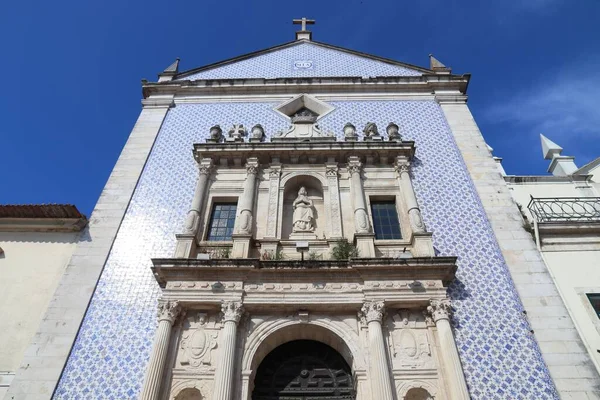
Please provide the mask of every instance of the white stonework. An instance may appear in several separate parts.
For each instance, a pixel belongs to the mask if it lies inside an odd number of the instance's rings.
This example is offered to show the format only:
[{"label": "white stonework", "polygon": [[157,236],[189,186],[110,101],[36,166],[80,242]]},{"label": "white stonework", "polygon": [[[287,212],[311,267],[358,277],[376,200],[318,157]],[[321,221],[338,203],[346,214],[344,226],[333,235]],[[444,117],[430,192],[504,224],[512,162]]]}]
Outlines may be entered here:
[{"label": "white stonework", "polygon": [[[597,398],[600,394],[598,387],[598,375],[548,270],[542,259],[530,234],[522,228],[522,218],[488,148],[465,102],[466,98],[457,93],[440,95],[438,99],[475,186],[504,256],[528,318],[558,391],[562,398]],[[569,354],[565,354],[566,347]]]}]

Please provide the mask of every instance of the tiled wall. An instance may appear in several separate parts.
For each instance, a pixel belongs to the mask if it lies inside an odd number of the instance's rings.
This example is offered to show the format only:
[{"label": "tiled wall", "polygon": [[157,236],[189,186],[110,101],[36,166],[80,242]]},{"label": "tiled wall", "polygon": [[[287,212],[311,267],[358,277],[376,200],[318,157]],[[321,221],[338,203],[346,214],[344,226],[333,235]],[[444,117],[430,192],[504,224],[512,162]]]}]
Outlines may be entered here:
[{"label": "tiled wall", "polygon": [[305,43],[299,42],[283,49],[258,56],[216,68],[188,75],[182,79],[190,80],[213,79],[250,78],[267,78],[288,77],[292,78],[311,77],[364,77],[387,76],[419,76],[423,74],[419,71],[375,60],[357,56],[311,43]]},{"label": "tiled wall", "polygon": [[[468,384],[473,399],[555,399],[557,395],[526,320],[522,317],[521,306],[494,236],[439,106],[433,101],[350,101],[330,103],[337,108],[320,122],[321,130],[335,132],[340,139],[344,123],[351,122],[361,131],[367,121],[376,121],[382,133],[390,120],[399,123],[404,138],[416,142],[417,149],[414,167],[414,185],[427,227],[434,232],[434,244],[440,255],[458,255],[458,276],[449,291],[456,307],[454,322],[456,337]],[[117,237],[55,396],[59,399],[135,399],[140,390],[156,324],[155,311],[159,290],[150,271],[151,257],[172,257],[176,234],[180,231],[194,191],[197,171],[191,152],[193,142],[203,142],[211,125],[219,124],[226,130],[232,123],[242,123],[247,127],[261,122],[268,135],[287,127],[287,122],[271,109],[276,104],[259,103],[179,104],[169,112],[139,183]]]}]

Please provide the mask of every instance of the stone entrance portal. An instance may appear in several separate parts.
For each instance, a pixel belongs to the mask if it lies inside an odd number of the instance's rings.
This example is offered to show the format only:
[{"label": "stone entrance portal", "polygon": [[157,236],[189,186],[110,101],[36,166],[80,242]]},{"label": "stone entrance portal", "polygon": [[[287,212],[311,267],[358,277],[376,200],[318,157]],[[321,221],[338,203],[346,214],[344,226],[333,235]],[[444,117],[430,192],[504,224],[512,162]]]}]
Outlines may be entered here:
[{"label": "stone entrance portal", "polygon": [[264,358],[257,370],[252,400],[316,400],[320,399],[339,400],[355,400],[354,384],[350,367],[339,353],[329,346],[320,342],[309,340],[296,340],[284,344],[276,348]]}]

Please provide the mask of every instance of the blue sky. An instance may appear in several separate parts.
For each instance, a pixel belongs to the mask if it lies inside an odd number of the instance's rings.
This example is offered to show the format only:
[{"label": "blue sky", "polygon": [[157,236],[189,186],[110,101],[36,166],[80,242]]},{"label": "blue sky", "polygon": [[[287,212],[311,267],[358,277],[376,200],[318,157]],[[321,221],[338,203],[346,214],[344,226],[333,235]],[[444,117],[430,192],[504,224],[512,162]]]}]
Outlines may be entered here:
[{"label": "blue sky", "polygon": [[468,102],[485,137],[510,174],[544,174],[549,163],[542,159],[538,136],[541,131],[565,149],[564,154],[575,156],[579,167],[600,155],[600,26],[600,2],[593,0],[506,0],[499,2],[436,0],[424,2],[352,0],[340,1],[279,1],[245,2],[204,0],[161,2],[151,1],[5,1],[0,12],[0,35],[2,39],[0,71],[4,81],[0,104],[0,203],[72,203],[89,216],[140,111],[141,79],[155,80],[158,73],[179,56],[184,70],[293,40],[295,28],[290,20],[304,16],[318,20],[313,29],[315,40],[427,67],[430,52],[458,73],[472,73]]}]

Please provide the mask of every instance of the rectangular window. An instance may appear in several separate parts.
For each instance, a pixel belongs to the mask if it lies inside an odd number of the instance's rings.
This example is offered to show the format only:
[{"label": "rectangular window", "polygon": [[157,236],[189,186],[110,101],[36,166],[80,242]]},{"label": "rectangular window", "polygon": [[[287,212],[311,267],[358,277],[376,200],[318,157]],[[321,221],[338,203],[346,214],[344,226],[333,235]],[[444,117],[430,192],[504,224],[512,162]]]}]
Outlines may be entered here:
[{"label": "rectangular window", "polygon": [[375,202],[371,202],[371,208],[376,239],[384,240],[387,239],[401,239],[401,234],[399,221],[395,201],[377,201]]},{"label": "rectangular window", "polygon": [[209,241],[230,241],[232,237],[235,221],[237,207],[236,203],[214,203],[210,220],[210,224],[208,238]]},{"label": "rectangular window", "polygon": [[587,296],[598,317],[600,318],[600,293],[588,293]]}]

